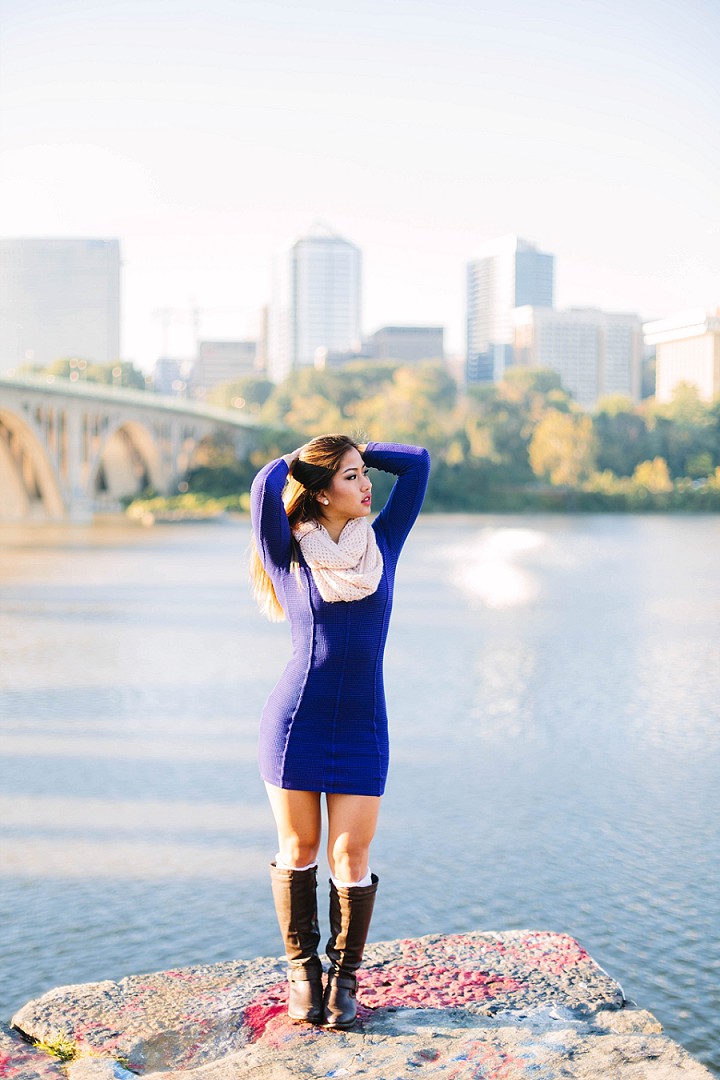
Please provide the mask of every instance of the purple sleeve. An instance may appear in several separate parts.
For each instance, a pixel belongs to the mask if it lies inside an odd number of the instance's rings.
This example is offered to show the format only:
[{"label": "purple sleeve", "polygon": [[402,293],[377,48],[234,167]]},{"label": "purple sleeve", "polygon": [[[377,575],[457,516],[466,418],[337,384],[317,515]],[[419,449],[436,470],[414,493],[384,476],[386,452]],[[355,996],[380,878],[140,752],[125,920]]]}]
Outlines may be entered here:
[{"label": "purple sleeve", "polygon": [[373,442],[367,444],[363,457],[366,465],[394,474],[398,478],[383,509],[374,523],[374,527],[383,533],[391,551],[398,556],[422,506],[430,469],[430,456],[426,449],[415,446]]},{"label": "purple sleeve", "polygon": [[259,471],[251,485],[251,520],[258,551],[265,569],[289,567],[291,551],[291,533],[281,494],[288,475],[288,467],[286,462],[281,458],[270,462]]}]

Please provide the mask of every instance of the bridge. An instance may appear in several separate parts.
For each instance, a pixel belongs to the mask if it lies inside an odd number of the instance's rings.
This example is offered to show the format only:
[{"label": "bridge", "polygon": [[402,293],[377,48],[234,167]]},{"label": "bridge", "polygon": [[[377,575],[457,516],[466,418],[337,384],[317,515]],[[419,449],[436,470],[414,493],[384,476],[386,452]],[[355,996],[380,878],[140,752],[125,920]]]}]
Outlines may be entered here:
[{"label": "bridge", "polygon": [[119,509],[121,499],[151,487],[161,494],[177,493],[179,484],[192,467],[203,440],[220,432],[232,440],[238,454],[248,453],[257,443],[260,429],[256,419],[235,412],[144,392],[49,377],[0,377],[0,521],[86,519],[98,511]]}]

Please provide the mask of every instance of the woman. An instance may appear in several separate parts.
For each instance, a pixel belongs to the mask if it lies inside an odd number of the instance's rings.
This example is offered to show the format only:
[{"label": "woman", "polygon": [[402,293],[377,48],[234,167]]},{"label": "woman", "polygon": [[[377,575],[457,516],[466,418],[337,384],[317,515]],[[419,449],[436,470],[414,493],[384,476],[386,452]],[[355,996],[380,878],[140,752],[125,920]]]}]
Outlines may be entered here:
[{"label": "woman", "polygon": [[[356,972],[362,960],[378,883],[368,861],[388,769],[388,739],[382,661],[390,614],[397,558],[422,505],[429,471],[429,455],[423,448],[375,443],[360,446],[344,435],[324,435],[263,467],[253,482],[251,506],[255,545],[251,573],[261,610],[274,620],[288,618],[292,632],[293,655],[264,708],[260,734],[260,763],[278,833],[279,850],[271,869],[273,896],[288,961],[289,1017],[344,1029],[356,1021]],[[316,894],[317,859],[321,838],[321,793],[326,795],[328,818],[328,859],[330,867],[330,938],[325,949],[331,963],[323,995]],[[370,465],[398,476],[387,503],[372,525]]]}]

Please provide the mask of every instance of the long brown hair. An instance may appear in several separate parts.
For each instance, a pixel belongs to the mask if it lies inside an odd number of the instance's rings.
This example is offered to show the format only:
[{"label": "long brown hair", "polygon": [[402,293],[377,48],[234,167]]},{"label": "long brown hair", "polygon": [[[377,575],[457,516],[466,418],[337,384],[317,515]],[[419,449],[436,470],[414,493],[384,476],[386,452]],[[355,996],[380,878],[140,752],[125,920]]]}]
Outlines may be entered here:
[{"label": "long brown hair", "polygon": [[[328,487],[347,451],[359,448],[349,436],[338,434],[329,434],[314,438],[303,448],[302,457],[297,460],[287,480],[282,497],[291,530],[301,522],[319,519],[321,515],[316,493]],[[253,592],[261,612],[271,621],[278,622],[285,620],[285,614],[275,592],[272,581],[263,566],[253,535],[250,552],[250,576]],[[297,564],[297,554],[293,540],[292,564]]]}]

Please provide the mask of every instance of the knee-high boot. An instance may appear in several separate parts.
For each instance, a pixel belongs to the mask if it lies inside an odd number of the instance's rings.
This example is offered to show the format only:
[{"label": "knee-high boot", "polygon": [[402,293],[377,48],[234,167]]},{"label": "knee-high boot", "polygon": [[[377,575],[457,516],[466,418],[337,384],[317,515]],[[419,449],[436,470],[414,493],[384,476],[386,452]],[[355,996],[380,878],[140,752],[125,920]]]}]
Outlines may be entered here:
[{"label": "knee-high boot", "polygon": [[303,870],[281,869],[271,863],[272,892],[288,964],[288,1014],[291,1019],[320,1023],[323,1019],[322,965],[317,953],[320,937],[317,914],[317,867]]},{"label": "knee-high boot", "polygon": [[330,881],[330,918],[331,936],[327,944],[326,951],[331,963],[324,999],[324,1020],[327,1027],[345,1029],[353,1025],[357,1016],[356,993],[357,982],[356,972],[361,963],[370,925],[379,878],[372,873],[372,883],[368,886],[342,887],[338,888]]}]

